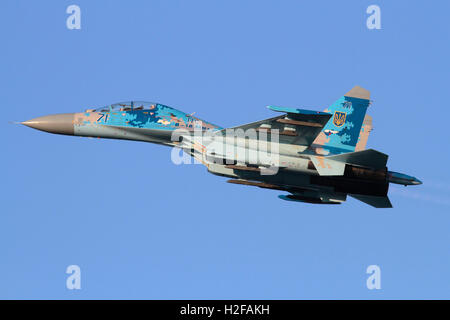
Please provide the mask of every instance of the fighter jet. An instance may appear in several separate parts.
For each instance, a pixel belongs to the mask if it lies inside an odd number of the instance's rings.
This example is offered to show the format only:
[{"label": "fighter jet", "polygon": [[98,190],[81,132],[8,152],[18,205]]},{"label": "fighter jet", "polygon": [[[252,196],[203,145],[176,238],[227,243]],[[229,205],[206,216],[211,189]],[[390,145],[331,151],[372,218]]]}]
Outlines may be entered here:
[{"label": "fighter jet", "polygon": [[144,141],[178,148],[206,166],[210,173],[229,178],[229,183],[279,190],[287,193],[278,197],[284,200],[320,204],[340,204],[350,196],[377,208],[392,208],[388,195],[389,184],[418,185],[423,183],[415,177],[387,170],[388,155],[373,149],[365,149],[372,126],[372,119],[366,112],[371,103],[369,91],[357,85],[322,112],[291,107],[267,106],[271,110],[282,114],[271,118],[231,128],[221,127],[160,103],[133,101],[118,103],[99,108],[88,109],[83,112],[49,115],[22,122],[25,126],[52,133],[79,136]]}]

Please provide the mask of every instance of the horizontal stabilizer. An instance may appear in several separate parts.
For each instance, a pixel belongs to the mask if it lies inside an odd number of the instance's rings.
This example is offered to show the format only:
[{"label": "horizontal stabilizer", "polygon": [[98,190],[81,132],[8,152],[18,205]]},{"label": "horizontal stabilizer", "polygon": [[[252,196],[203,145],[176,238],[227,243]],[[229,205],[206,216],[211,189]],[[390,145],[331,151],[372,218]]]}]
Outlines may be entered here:
[{"label": "horizontal stabilizer", "polygon": [[332,157],[315,156],[311,156],[310,158],[314,165],[320,176],[340,176],[344,175],[345,167],[346,163],[344,162],[336,161],[332,159],[329,159]]},{"label": "horizontal stabilizer", "polygon": [[347,153],[331,156],[326,157],[326,159],[341,162],[359,166],[367,167],[372,168],[376,170],[385,168],[389,156],[373,149],[369,149],[367,150]]},{"label": "horizontal stabilizer", "polygon": [[350,194],[350,196],[356,199],[376,208],[392,208],[392,204],[387,196],[376,196],[360,195]]}]

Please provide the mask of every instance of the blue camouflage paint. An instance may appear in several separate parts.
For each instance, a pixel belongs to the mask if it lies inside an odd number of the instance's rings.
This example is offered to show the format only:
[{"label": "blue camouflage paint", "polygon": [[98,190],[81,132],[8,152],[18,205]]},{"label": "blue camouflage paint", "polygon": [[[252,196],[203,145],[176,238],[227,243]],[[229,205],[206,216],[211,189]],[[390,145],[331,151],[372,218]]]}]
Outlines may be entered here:
[{"label": "blue camouflage paint", "polygon": [[[75,114],[74,121],[74,134],[82,136],[135,140],[171,144],[171,133],[177,129],[183,129],[188,131],[199,130],[221,130],[222,128],[173,108],[168,106],[156,103],[130,101],[116,104],[93,110],[92,109],[82,113]],[[128,128],[133,129],[143,129],[142,131],[130,130],[123,130]]]},{"label": "blue camouflage paint", "polygon": [[326,140],[323,144],[323,148],[327,150],[332,154],[337,154],[347,152],[353,152],[358,141],[359,135],[370,100],[363,99],[352,97],[344,96],[339,99],[326,110],[324,111],[331,113],[332,116],[322,131],[326,136]]},{"label": "blue camouflage paint", "polygon": [[[76,122],[79,126],[96,124],[101,125],[119,126],[128,127],[153,129],[168,130],[172,130],[178,128],[195,128],[212,129],[221,128],[208,122],[204,121],[168,106],[156,103],[146,103],[130,102],[128,103],[122,103],[94,110],[87,111],[80,115]],[[120,109],[117,109],[116,106],[124,106]],[[140,105],[140,107],[136,106],[135,104]]]},{"label": "blue camouflage paint", "polygon": [[118,126],[164,130],[173,130],[179,128],[183,128],[194,129],[195,127],[204,129],[204,130],[208,129],[219,128],[219,127],[178,110],[171,107],[160,104],[154,104],[152,108],[140,110],[119,111],[101,112],[99,117],[96,122],[97,124]]}]

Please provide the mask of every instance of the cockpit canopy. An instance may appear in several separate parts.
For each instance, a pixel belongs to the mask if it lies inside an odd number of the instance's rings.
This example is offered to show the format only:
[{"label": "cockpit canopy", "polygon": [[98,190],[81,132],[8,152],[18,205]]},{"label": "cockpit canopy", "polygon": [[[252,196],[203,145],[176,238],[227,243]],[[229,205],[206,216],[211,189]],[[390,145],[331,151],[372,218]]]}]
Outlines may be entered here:
[{"label": "cockpit canopy", "polygon": [[163,107],[170,108],[170,107],[157,103],[153,102],[137,101],[126,101],[128,102],[123,102],[117,103],[94,109],[89,109],[85,111],[90,112],[114,112],[123,111],[144,110],[151,110],[159,107]]}]

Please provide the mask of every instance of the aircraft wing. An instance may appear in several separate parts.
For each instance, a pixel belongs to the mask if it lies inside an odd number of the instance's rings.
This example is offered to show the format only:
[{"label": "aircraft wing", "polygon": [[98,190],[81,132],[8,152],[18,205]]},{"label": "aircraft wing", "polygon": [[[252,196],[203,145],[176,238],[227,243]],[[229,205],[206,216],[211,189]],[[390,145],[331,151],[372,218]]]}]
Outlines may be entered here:
[{"label": "aircraft wing", "polygon": [[348,164],[370,168],[376,170],[385,168],[388,159],[388,155],[373,149],[367,149],[367,150],[345,153],[337,155],[325,156],[309,156],[320,176],[342,176],[344,173],[346,164]]},{"label": "aircraft wing", "polygon": [[[274,111],[286,113],[283,115],[279,116],[239,126],[228,129],[242,129],[245,131],[249,129],[254,129],[258,132],[274,133],[274,129],[278,131],[279,137],[281,143],[293,144],[297,145],[308,146],[312,143],[331,117],[330,113],[300,109],[269,106],[268,108]],[[218,132],[225,132],[226,129]]]},{"label": "aircraft wing", "polygon": [[343,162],[359,166],[368,167],[374,169],[381,169],[385,168],[388,159],[388,155],[373,149],[364,150],[336,155],[328,156],[327,159],[332,161]]}]

